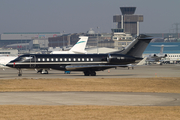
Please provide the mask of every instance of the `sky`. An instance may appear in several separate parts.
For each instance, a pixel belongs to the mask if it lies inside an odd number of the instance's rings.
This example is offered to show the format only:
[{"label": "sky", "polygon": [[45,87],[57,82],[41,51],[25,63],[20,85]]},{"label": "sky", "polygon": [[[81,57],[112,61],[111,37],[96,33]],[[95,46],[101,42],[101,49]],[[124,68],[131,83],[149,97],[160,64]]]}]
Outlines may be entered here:
[{"label": "sky", "polygon": [[0,0],[0,34],[7,32],[61,32],[65,31],[64,33],[76,33],[87,32],[91,27],[95,32],[99,31],[101,33],[110,33],[112,28],[116,28],[116,24],[113,21],[113,15],[121,15],[120,7],[136,7],[135,14],[144,16],[144,21],[140,23],[140,33],[163,33],[176,32],[171,29],[175,29],[175,23],[179,23],[179,33],[180,31],[180,0]]}]

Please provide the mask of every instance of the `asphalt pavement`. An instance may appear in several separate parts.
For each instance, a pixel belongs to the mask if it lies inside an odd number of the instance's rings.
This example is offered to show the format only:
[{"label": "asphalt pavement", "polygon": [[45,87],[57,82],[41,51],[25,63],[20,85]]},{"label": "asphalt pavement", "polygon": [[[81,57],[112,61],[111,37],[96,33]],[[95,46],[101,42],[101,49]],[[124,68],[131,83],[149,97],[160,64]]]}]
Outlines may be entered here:
[{"label": "asphalt pavement", "polygon": [[[129,106],[180,106],[180,94],[170,93],[137,93],[111,92],[0,92],[0,105],[98,105]],[[88,78],[92,77],[95,78],[140,78],[163,77],[180,77],[180,65],[176,64],[169,64],[167,65],[161,65],[139,66],[133,69],[123,68],[111,69],[103,71],[99,71],[96,76],[86,76],[81,72],[71,72],[71,74],[66,74],[62,71],[52,70],[49,71],[49,74],[41,74],[37,73],[34,69],[30,70],[23,70],[23,73],[21,77],[18,77],[18,71],[15,69],[0,69],[0,79],[16,79],[31,78],[35,79],[42,78]]]}]

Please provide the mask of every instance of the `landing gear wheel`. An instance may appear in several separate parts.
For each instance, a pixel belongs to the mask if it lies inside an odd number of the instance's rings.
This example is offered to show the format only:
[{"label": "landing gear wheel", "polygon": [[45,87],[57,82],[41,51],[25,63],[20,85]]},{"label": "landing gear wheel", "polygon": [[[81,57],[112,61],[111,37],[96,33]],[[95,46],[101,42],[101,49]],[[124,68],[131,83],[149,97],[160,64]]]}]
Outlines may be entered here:
[{"label": "landing gear wheel", "polygon": [[45,74],[48,74],[48,70],[45,70]]},{"label": "landing gear wheel", "polygon": [[91,71],[91,76],[96,76],[96,72],[95,71]]},{"label": "landing gear wheel", "polygon": [[90,75],[89,71],[84,71],[84,76],[89,76]]},{"label": "landing gear wheel", "polygon": [[96,76],[96,72],[94,71],[84,71],[84,76],[90,76],[91,75],[92,76]]},{"label": "landing gear wheel", "polygon": [[48,74],[48,70],[45,69],[41,69],[43,70],[39,73],[44,74]]},{"label": "landing gear wheel", "polygon": [[18,74],[18,76],[22,76],[22,74]]},{"label": "landing gear wheel", "polygon": [[20,69],[18,69],[19,73],[18,71],[18,76],[22,76],[22,70]]},{"label": "landing gear wheel", "polygon": [[42,73],[42,69],[41,69],[36,72],[38,73]]}]

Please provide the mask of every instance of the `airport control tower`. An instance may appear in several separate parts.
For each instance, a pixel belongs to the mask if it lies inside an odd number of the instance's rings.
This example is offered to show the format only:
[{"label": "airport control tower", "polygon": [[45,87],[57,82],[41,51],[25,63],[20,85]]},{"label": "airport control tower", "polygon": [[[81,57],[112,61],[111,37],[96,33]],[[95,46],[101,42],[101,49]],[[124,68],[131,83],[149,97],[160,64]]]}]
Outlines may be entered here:
[{"label": "airport control tower", "polygon": [[143,22],[143,15],[134,15],[136,8],[137,7],[120,7],[120,9],[122,13],[122,15],[117,15],[113,16],[113,22],[117,22],[117,27],[118,29],[122,29],[125,33],[128,33],[134,35],[139,35],[139,22]]}]

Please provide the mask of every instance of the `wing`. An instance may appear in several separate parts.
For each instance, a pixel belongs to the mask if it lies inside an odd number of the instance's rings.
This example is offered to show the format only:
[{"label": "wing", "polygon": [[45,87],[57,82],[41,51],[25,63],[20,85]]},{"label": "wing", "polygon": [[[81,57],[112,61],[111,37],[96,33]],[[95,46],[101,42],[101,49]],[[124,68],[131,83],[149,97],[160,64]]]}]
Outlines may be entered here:
[{"label": "wing", "polygon": [[131,66],[131,67],[134,65],[128,64],[126,65],[68,65],[64,68],[66,68],[66,70],[75,71],[81,71],[90,69],[96,71],[105,70],[106,69],[120,67],[127,67]]}]

